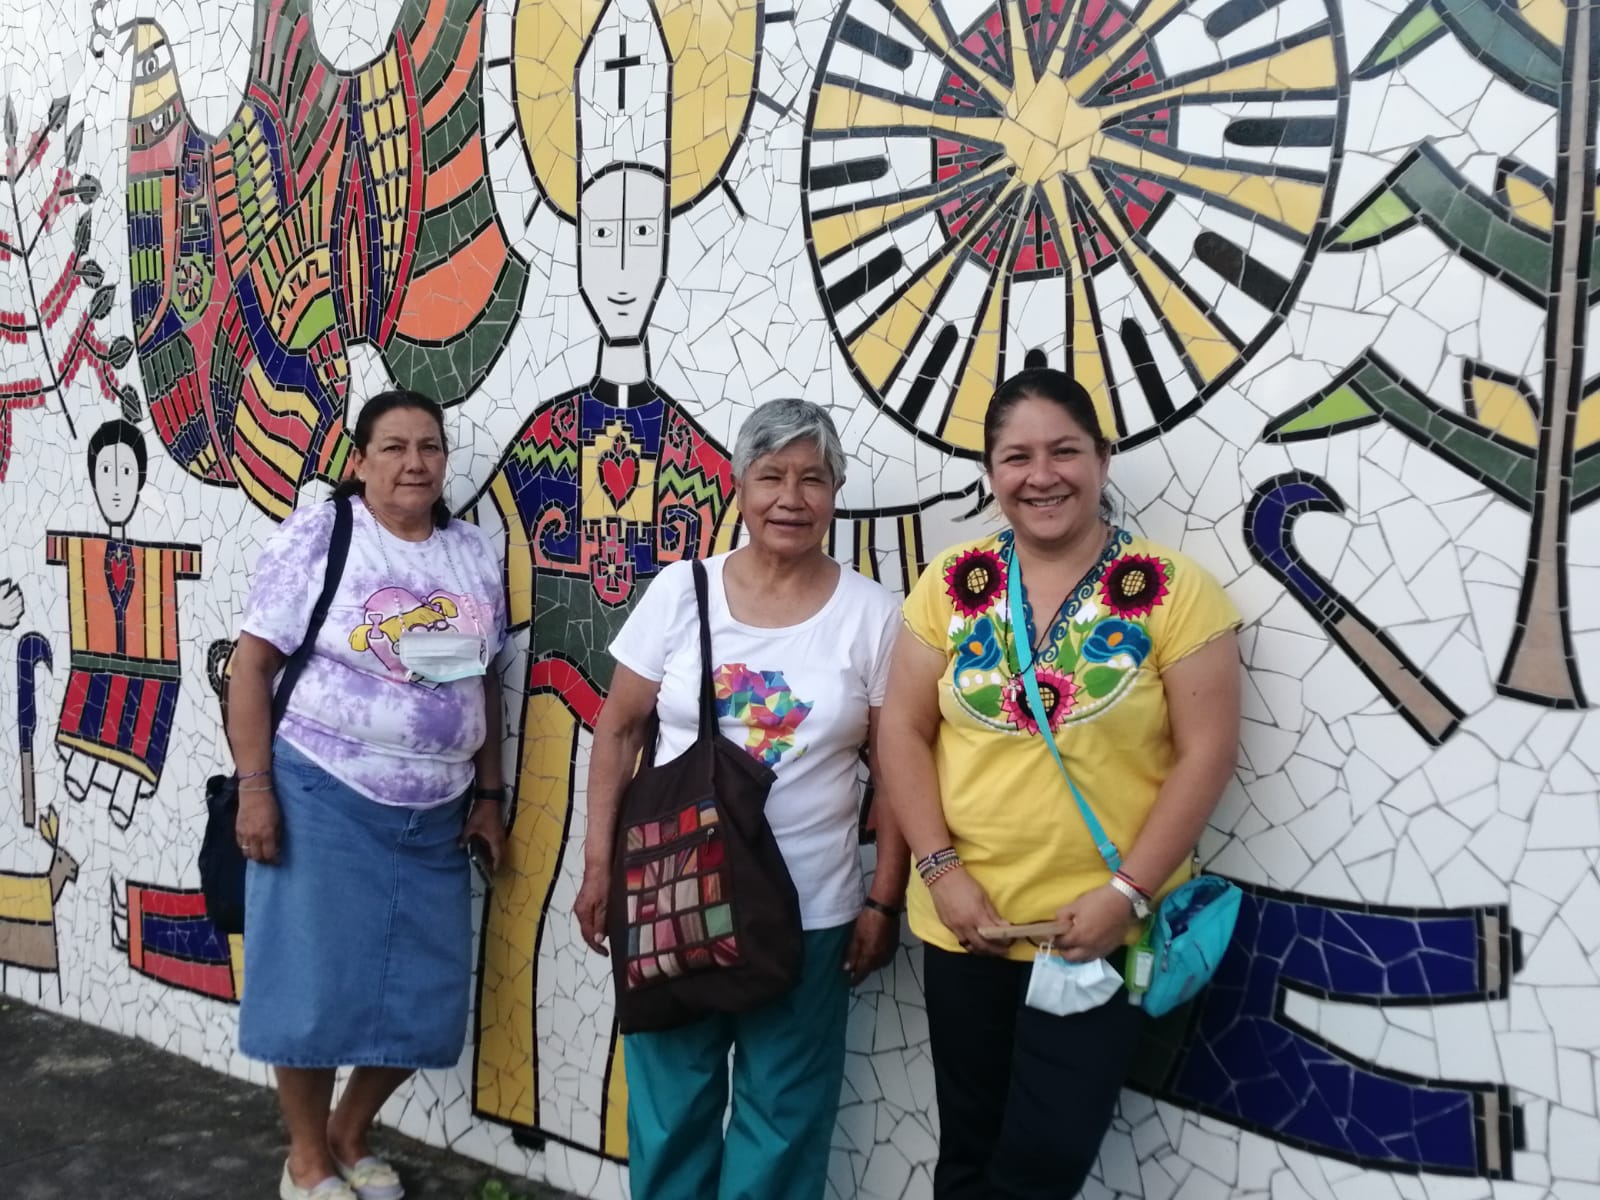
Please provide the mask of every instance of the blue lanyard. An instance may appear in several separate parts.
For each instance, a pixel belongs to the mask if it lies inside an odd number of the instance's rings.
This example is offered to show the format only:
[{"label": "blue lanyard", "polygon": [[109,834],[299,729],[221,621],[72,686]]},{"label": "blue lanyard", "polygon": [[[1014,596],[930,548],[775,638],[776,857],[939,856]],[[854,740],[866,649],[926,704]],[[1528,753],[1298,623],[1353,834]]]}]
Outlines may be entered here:
[{"label": "blue lanyard", "polygon": [[1019,670],[1029,705],[1042,739],[1055,761],[1067,785],[1100,855],[1113,872],[1120,870],[1121,858],[1119,850],[1109,837],[1069,774],[1059,752],[1038,685],[1024,604],[1020,563],[1013,544],[1007,565],[1008,577],[1008,601],[1013,644],[1016,650]]}]

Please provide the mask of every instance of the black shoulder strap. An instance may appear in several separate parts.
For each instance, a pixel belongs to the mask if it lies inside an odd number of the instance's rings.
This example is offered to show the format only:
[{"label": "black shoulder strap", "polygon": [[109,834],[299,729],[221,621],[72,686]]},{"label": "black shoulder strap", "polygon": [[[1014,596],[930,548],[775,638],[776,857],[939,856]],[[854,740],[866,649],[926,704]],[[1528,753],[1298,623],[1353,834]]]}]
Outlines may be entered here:
[{"label": "black shoulder strap", "polygon": [[315,648],[315,644],[343,575],[351,541],[353,521],[352,499],[348,496],[337,496],[332,502],[335,508],[334,521],[321,591],[315,603],[303,640],[287,661],[273,700],[271,725],[275,731],[282,718],[293,690]]},{"label": "black shoulder strap", "polygon": [[713,737],[717,729],[717,723],[713,678],[708,592],[708,575],[703,562],[697,559],[692,562],[696,595],[702,666],[699,723],[699,738],[706,739]]}]

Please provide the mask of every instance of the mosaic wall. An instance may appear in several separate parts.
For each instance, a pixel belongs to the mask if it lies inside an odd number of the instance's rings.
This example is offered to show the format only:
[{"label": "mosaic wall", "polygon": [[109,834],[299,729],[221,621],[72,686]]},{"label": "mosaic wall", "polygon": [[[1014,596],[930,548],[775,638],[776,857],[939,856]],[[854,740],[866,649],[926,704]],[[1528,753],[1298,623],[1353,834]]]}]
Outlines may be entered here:
[{"label": "mosaic wall", "polygon": [[[482,904],[474,1024],[459,1068],[420,1076],[385,1113],[404,1131],[597,1198],[626,1194],[626,1095],[604,961],[585,951],[570,913],[581,868],[587,750],[610,672],[603,646],[662,565],[740,544],[728,453],[743,416],[765,399],[801,395],[831,407],[853,457],[830,551],[900,591],[942,545],[974,534],[982,411],[996,381],[1027,363],[1068,367],[1090,390],[1119,452],[1112,469],[1120,520],[1205,562],[1245,613],[1246,717],[1238,772],[1201,847],[1208,865],[1246,888],[1238,939],[1211,990],[1152,1030],[1087,1197],[1575,1200],[1600,1194],[1600,722],[1588,702],[1600,677],[1600,390],[1596,135],[1600,120],[1600,14],[1583,0],[118,0],[19,0],[0,13],[0,660],[0,989],[265,1083],[233,1046],[243,947],[213,930],[195,885],[204,777],[227,764],[219,701],[249,567],[275,522],[341,477],[360,400],[392,382],[430,392],[450,407],[451,503],[503,545],[517,650],[504,669],[515,812],[512,871]],[[928,1197],[937,1126],[918,955],[911,944],[854,996],[830,1196]]]}]

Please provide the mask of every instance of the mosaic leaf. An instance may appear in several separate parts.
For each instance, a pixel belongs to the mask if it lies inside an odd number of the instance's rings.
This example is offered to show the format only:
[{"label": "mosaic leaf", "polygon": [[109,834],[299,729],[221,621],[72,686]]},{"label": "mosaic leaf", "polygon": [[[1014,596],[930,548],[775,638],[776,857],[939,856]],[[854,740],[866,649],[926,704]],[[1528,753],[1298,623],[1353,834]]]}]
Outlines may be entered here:
[{"label": "mosaic leaf", "polygon": [[1522,445],[1536,447],[1538,436],[1537,400],[1523,380],[1493,370],[1482,364],[1469,361],[1463,370],[1463,389],[1469,415],[1473,416],[1490,431],[1501,434]]},{"label": "mosaic leaf", "polygon": [[1398,15],[1353,73],[1356,79],[1365,80],[1379,77],[1407,61],[1440,37],[1447,29],[1443,19],[1431,0],[1417,0]]},{"label": "mosaic leaf", "polygon": [[1560,45],[1564,40],[1567,4],[1562,0],[1516,0],[1523,19],[1545,40],[1553,45]]},{"label": "mosaic leaf", "polygon": [[1345,384],[1333,387],[1306,400],[1270,423],[1263,432],[1263,441],[1282,442],[1319,437],[1372,424],[1379,419],[1377,412],[1352,386]]},{"label": "mosaic leaf", "polygon": [[1263,433],[1263,441],[1280,442],[1325,436],[1369,424],[1380,418],[1526,511],[1534,501],[1534,461],[1528,448],[1502,435],[1482,429],[1474,420],[1444,408],[1409,383],[1376,353],[1368,351],[1332,385],[1268,424]]},{"label": "mosaic leaf", "polygon": [[1475,187],[1430,144],[1420,145],[1406,157],[1391,174],[1328,233],[1328,249],[1359,250],[1382,241],[1421,221],[1443,241],[1447,247],[1535,303],[1545,304],[1549,285],[1552,247],[1550,232],[1520,218],[1506,202]]},{"label": "mosaic leaf", "polygon": [[1587,384],[1584,396],[1579,407],[1575,431],[1575,446],[1577,450],[1582,451],[1600,442],[1600,376]]},{"label": "mosaic leaf", "polygon": [[1551,179],[1519,160],[1507,158],[1498,163],[1496,175],[1495,198],[1503,204],[1520,220],[1548,233],[1554,226],[1555,187]]},{"label": "mosaic leaf", "polygon": [[1578,452],[1572,476],[1572,503],[1575,511],[1600,498],[1600,375],[1589,381],[1579,408],[1574,434],[1574,445]]},{"label": "mosaic leaf", "polygon": [[1592,452],[1578,460],[1575,466],[1572,479],[1573,509],[1577,510],[1587,506],[1600,496],[1600,455]]},{"label": "mosaic leaf", "polygon": [[1357,249],[1408,228],[1414,223],[1415,213],[1402,196],[1386,187],[1352,210],[1340,224],[1330,229],[1327,248],[1331,250]]},{"label": "mosaic leaf", "polygon": [[[1527,17],[1538,21],[1537,27],[1510,3],[1490,3],[1485,0],[1426,0],[1405,10],[1391,25],[1356,71],[1356,79],[1372,78],[1398,66],[1439,36],[1439,28],[1427,29],[1421,10],[1431,9],[1442,28],[1448,28],[1472,55],[1520,92],[1548,105],[1557,104],[1562,78],[1560,40],[1565,16],[1552,10],[1565,6],[1524,2]],[[1546,36],[1545,29],[1554,30],[1555,37]]]},{"label": "mosaic leaf", "polygon": [[63,162],[69,168],[74,167],[81,152],[84,124],[81,120],[69,133],[63,148]]}]

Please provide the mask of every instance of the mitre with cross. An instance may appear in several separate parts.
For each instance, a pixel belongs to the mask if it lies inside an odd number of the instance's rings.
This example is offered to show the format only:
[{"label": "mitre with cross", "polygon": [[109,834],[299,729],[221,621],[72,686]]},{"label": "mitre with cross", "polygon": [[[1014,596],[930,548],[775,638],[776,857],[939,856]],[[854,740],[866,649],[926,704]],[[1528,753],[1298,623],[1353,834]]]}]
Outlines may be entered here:
[{"label": "mitre with cross", "polygon": [[640,165],[669,178],[672,65],[654,6],[647,0],[609,0],[597,21],[575,73],[580,188],[610,166]]}]

